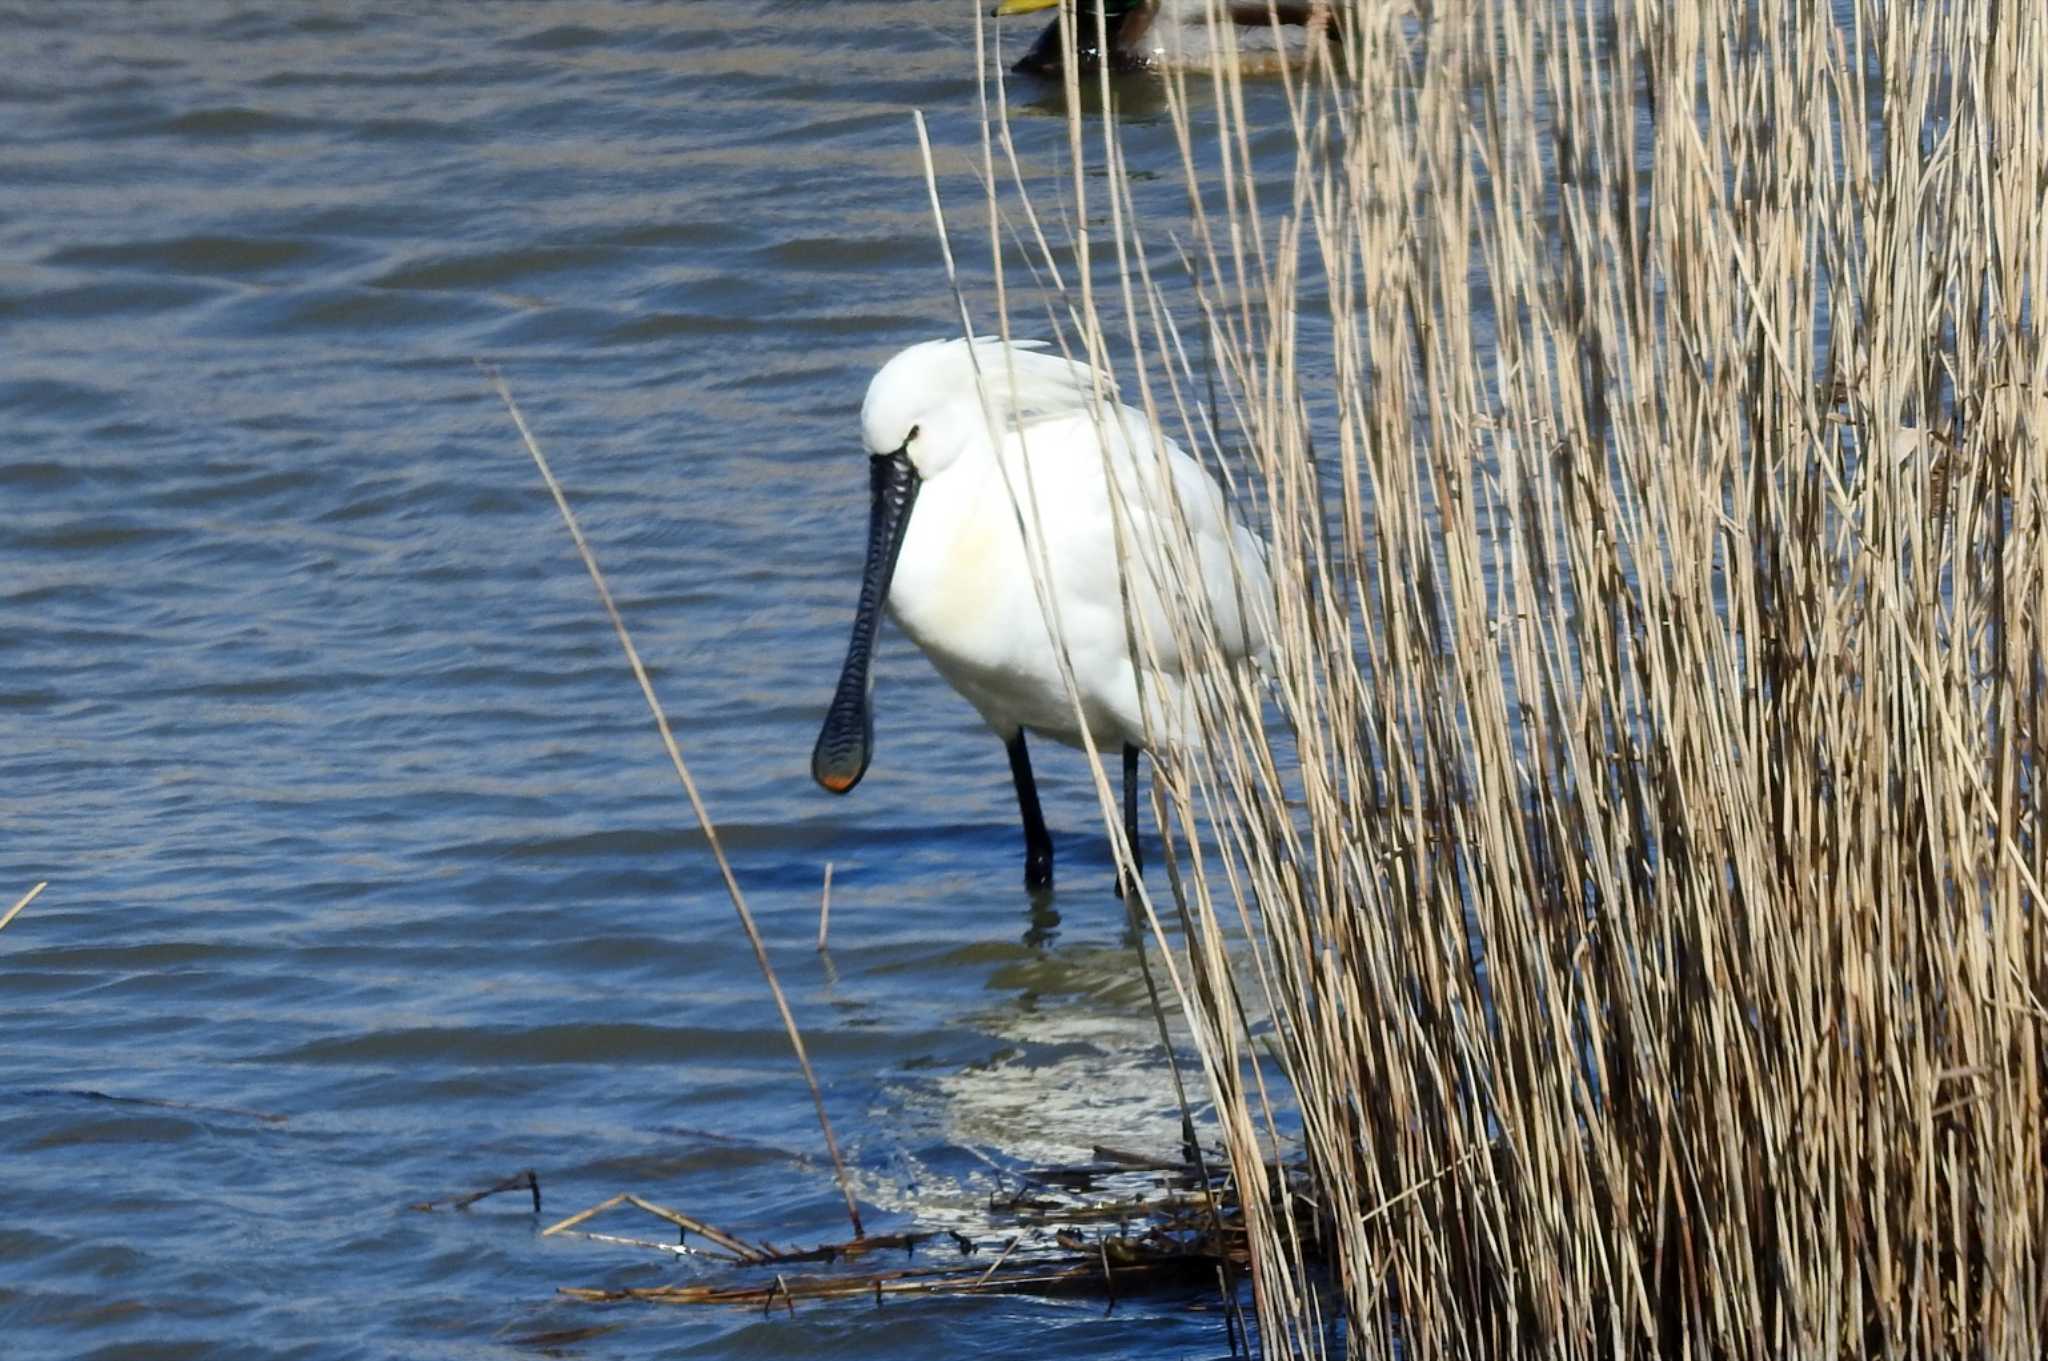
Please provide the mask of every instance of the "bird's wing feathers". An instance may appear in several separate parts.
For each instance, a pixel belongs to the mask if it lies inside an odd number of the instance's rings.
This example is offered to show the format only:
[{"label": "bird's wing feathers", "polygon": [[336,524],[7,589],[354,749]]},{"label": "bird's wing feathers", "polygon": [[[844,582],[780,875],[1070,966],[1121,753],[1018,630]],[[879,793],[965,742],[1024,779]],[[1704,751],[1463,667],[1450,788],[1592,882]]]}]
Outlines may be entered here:
[{"label": "bird's wing feathers", "polygon": [[[1263,544],[1232,514],[1216,480],[1169,438],[1164,444],[1164,472],[1154,429],[1142,412],[1117,402],[1113,379],[1087,364],[1050,352],[1044,341],[981,338],[957,343],[960,358],[979,372],[981,389],[1012,453],[1028,450],[1050,538],[1065,541],[1055,560],[1077,566],[1100,555],[1098,580],[1116,580],[1115,529],[1106,518],[1093,524],[1092,514],[1108,515],[1103,476],[1105,450],[1127,510],[1137,559],[1132,599],[1143,609],[1163,667],[1178,673],[1184,665],[1169,628],[1160,585],[1183,577],[1188,558],[1177,548],[1176,505],[1192,547],[1221,648],[1233,659],[1264,653],[1269,587]],[[1098,382],[1107,402],[1097,406]]]},{"label": "bird's wing feathers", "polygon": [[[1088,409],[1095,399],[1097,372],[1089,365],[1047,351],[1047,341],[1019,339],[1006,345],[999,338],[985,337],[961,343],[960,354],[978,369],[982,389],[999,429],[1015,430],[1039,421],[1067,416]],[[1114,398],[1114,384],[1106,375],[1102,377],[1103,391]]]},{"label": "bird's wing feathers", "polygon": [[[1150,423],[1135,409],[1112,404],[1099,432],[1091,414],[1072,414],[1029,424],[1008,445],[1013,452],[1027,450],[1057,574],[1073,567],[1077,580],[1117,581],[1116,532],[1105,493],[1104,452],[1106,448],[1125,512],[1132,602],[1140,609],[1161,668],[1176,675],[1186,668],[1163,597],[1177,593],[1188,579],[1190,546],[1223,652],[1234,660],[1264,652],[1263,601],[1269,589],[1263,546],[1230,512],[1217,481],[1172,441],[1166,441],[1164,470]],[[1114,614],[1121,637],[1121,597],[1100,602]],[[1024,496],[1021,459],[1012,467],[1018,497]]]}]

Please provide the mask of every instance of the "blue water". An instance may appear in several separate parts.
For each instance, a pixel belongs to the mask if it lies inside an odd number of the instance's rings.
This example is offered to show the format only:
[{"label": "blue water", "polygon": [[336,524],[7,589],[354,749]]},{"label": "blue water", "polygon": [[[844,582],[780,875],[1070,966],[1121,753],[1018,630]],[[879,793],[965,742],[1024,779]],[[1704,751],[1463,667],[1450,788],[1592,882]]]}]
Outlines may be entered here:
[{"label": "blue water", "polygon": [[[875,769],[847,800],[819,793],[806,766],[849,623],[866,508],[856,411],[868,374],[898,346],[954,329],[909,112],[925,110],[950,198],[971,209],[977,87],[971,11],[949,0],[405,6],[107,3],[0,6],[0,909],[41,879],[51,886],[0,935],[0,1352],[28,1357],[962,1356],[1202,1357],[1225,1350],[1220,1317],[1180,1302],[987,1300],[817,1306],[785,1314],[568,1303],[555,1287],[693,1280],[702,1268],[536,1229],[625,1189],[778,1243],[846,1236],[824,1149],[766,990],[591,586],[478,360],[499,366],[556,465],[606,569],[791,993],[873,1230],[947,1222],[995,1242],[980,1208],[1004,1171],[1105,1143],[1169,1152],[1178,1126],[1079,757],[1046,746],[1037,760],[1063,891],[1035,906],[1020,889],[1021,841],[1001,747],[900,637],[884,635]],[[1061,182],[1065,127],[1029,113],[1017,125],[1028,173]],[[408,1209],[534,1168],[546,1203],[500,1195],[461,1212]],[[1177,193],[1169,131],[1140,120],[1129,154]],[[813,948],[825,865],[835,866],[830,954]],[[589,1227],[665,1238],[629,1215]]]}]

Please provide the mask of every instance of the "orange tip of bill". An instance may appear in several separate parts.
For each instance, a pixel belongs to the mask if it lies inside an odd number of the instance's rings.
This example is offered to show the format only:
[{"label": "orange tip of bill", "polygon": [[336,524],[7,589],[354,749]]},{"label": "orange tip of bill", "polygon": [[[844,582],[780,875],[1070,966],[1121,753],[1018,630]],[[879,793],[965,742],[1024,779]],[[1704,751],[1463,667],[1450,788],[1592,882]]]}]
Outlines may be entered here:
[{"label": "orange tip of bill", "polygon": [[830,792],[837,793],[846,793],[856,784],[857,776],[835,774],[821,774],[817,776],[818,782]]},{"label": "orange tip of bill", "polygon": [[993,12],[996,17],[1006,17],[1034,12],[1052,8],[1058,4],[1059,0],[1001,0]]}]

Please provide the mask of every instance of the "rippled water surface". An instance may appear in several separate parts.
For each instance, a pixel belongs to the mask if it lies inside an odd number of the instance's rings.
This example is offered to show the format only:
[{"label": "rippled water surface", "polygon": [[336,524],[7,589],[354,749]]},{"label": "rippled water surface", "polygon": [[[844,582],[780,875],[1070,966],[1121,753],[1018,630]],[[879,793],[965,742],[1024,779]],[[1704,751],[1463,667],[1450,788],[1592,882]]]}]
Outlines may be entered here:
[{"label": "rippled water surface", "polygon": [[[972,9],[953,0],[395,5],[69,2],[0,8],[0,905],[43,878],[52,886],[0,936],[0,1324],[7,1356],[520,1356],[547,1334],[602,1325],[563,1355],[1208,1356],[1225,1349],[1219,1318],[1180,1305],[1016,1300],[807,1307],[794,1317],[569,1304],[556,1286],[688,1279],[690,1265],[535,1233],[539,1223],[627,1189],[780,1242],[844,1236],[811,1111],[744,939],[558,517],[474,360],[501,365],[582,513],[769,938],[877,1230],[974,1209],[1006,1168],[1107,1142],[1163,1150],[1176,1128],[1079,758],[1047,746],[1039,760],[1064,891],[1035,909],[1019,888],[1020,840],[1002,749],[899,636],[884,638],[876,769],[848,800],[817,792],[806,759],[844,644],[866,514],[856,411],[868,374],[897,346],[953,328],[908,111],[923,108],[957,199],[978,143]],[[406,1207],[534,1167],[547,1213],[507,1195],[455,1214]],[[1029,173],[1059,174],[1059,120],[1026,115],[1018,139]],[[1167,130],[1138,123],[1133,166],[1174,181]],[[813,950],[820,880],[836,864],[830,958]]]}]

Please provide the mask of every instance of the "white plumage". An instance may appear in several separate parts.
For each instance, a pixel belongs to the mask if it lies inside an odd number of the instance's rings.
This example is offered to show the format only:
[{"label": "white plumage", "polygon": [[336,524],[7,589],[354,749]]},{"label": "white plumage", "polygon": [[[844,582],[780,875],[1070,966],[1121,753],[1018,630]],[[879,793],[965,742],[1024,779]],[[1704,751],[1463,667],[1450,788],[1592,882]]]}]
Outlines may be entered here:
[{"label": "white plumage", "polygon": [[1102,747],[1150,746],[1140,708],[1138,664],[1129,646],[1107,469],[1113,469],[1127,510],[1126,546],[1133,613],[1158,653],[1158,668],[1147,668],[1156,724],[1171,742],[1185,729],[1181,681],[1185,667],[1156,584],[1172,561],[1173,501],[1177,499],[1202,568],[1199,584],[1168,579],[1169,590],[1197,584],[1207,593],[1224,653],[1238,661],[1255,650],[1239,599],[1261,600],[1269,590],[1261,545],[1242,525],[1231,522],[1216,482],[1176,445],[1166,448],[1172,498],[1166,495],[1151,425],[1140,411],[1110,401],[1097,421],[1090,370],[1056,356],[988,341],[975,345],[1000,441],[1000,462],[983,428],[966,341],[942,341],[907,349],[881,370],[869,390],[862,423],[870,451],[896,448],[914,424],[928,440],[939,421],[965,425],[962,451],[941,469],[927,472],[913,444],[923,481],[889,594],[890,613],[945,677],[1007,741],[1019,726],[1077,747],[1082,742],[1032,576],[1037,535],[1042,529],[1053,597],[1090,731]]},{"label": "white plumage", "polygon": [[[1043,563],[1088,731],[1099,747],[1126,749],[1127,820],[1134,817],[1136,751],[1187,737],[1186,682],[1197,661],[1178,646],[1163,593],[1202,593],[1226,664],[1241,663],[1263,652],[1271,593],[1262,545],[1230,512],[1218,483],[1175,444],[1161,442],[1142,412],[1097,395],[1094,371],[1025,342],[944,340],[912,346],[889,361],[871,382],[862,413],[863,439],[876,471],[867,581],[838,697],[821,736],[813,770],[828,789],[849,790],[865,768],[870,724],[866,706],[870,600],[880,603],[1009,746],[1030,844],[1037,805],[1021,743],[1025,730],[1079,746],[1082,730],[1062,678],[1051,625],[1033,581],[1034,566]],[[1127,588],[1140,638],[1150,637],[1134,654],[1124,603]],[[1110,494],[1111,476],[1123,502],[1119,512]],[[1124,515],[1121,555],[1117,516]]]}]

